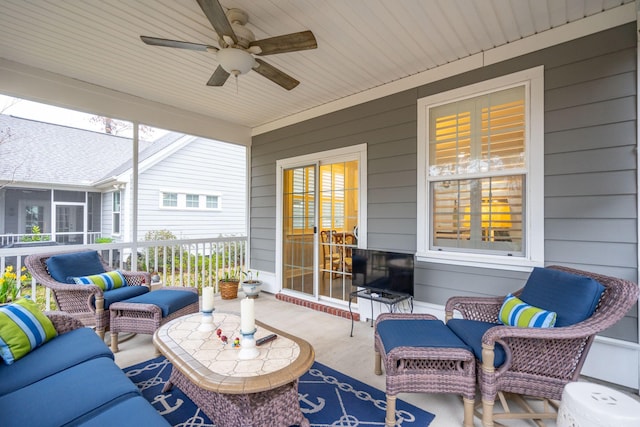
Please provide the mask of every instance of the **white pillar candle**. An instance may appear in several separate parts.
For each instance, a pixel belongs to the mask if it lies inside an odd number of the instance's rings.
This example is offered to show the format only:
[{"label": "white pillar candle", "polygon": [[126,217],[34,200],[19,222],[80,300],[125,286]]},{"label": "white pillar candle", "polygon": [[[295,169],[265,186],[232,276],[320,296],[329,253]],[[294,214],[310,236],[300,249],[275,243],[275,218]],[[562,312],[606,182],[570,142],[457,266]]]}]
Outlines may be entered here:
[{"label": "white pillar candle", "polygon": [[214,289],[212,286],[202,287],[202,310],[205,311],[212,311],[214,308]]},{"label": "white pillar candle", "polygon": [[255,323],[254,300],[252,299],[246,298],[241,301],[241,333],[252,333],[255,329]]}]

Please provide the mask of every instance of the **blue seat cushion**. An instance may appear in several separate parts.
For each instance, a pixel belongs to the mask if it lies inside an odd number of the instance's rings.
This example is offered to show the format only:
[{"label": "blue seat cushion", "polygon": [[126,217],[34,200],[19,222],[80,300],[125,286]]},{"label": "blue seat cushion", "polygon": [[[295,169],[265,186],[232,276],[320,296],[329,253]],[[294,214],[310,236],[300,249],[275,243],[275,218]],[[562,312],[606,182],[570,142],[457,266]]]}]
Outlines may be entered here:
[{"label": "blue seat cushion", "polygon": [[91,328],[80,328],[60,335],[32,351],[26,356],[18,360],[11,365],[0,364],[0,396],[28,385],[80,363],[97,358],[102,357],[113,359],[113,353]]},{"label": "blue seat cushion", "polygon": [[149,287],[141,285],[135,286],[127,286],[107,291],[104,292],[104,307],[106,311],[112,303],[123,301],[145,294],[149,292]]},{"label": "blue seat cushion", "polygon": [[392,319],[385,320],[377,324],[377,332],[383,344],[386,355],[393,349],[399,347],[425,347],[448,348],[460,348],[472,350],[461,340],[440,320],[431,320]]},{"label": "blue seat cushion", "polygon": [[555,327],[569,326],[585,320],[592,315],[605,288],[598,282],[592,278],[573,274],[558,270],[535,267],[531,273],[519,298],[530,305],[557,313]]},{"label": "blue seat cushion", "polygon": [[87,276],[104,273],[105,269],[101,262],[97,251],[83,251],[85,252],[69,253],[51,256],[45,262],[50,275],[58,282],[74,284],[74,281],[70,278],[81,276]]},{"label": "blue seat cushion", "polygon": [[99,413],[91,413],[73,423],[74,426],[93,427],[115,426],[122,427],[167,427],[171,426],[149,403],[144,397],[134,396],[110,406],[102,409]]},{"label": "blue seat cushion", "polygon": [[194,292],[184,290],[161,290],[163,289],[151,292],[127,300],[126,303],[143,303],[156,305],[161,308],[163,318],[187,306],[198,302],[198,295]]},{"label": "blue seat cushion", "polygon": [[[101,357],[84,362],[15,391],[0,397],[0,411],[3,427],[46,426],[62,426],[104,405],[110,405],[140,393],[136,386],[130,381],[110,358]],[[42,399],[46,400],[46,406],[51,410],[43,410]]]},{"label": "blue seat cushion", "polygon": [[[452,319],[447,322],[447,326],[465,343],[469,346],[477,359],[482,361],[482,338],[485,332],[489,329],[496,326],[504,326],[497,323],[486,322],[464,319]],[[503,364],[506,359],[506,354],[502,345],[496,342],[494,350],[494,367],[498,367]]]}]

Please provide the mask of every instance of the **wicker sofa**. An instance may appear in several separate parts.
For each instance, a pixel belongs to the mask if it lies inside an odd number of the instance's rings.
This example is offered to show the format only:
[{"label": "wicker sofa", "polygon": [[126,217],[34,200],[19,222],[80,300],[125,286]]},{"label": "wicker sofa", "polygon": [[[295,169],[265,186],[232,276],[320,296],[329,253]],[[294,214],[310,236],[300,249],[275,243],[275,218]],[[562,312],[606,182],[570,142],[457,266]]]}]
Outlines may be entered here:
[{"label": "wicker sofa", "polygon": [[42,426],[95,426],[116,425],[121,427],[158,426],[169,426],[168,422],[141,395],[137,388],[114,363],[112,352],[92,330],[84,327],[80,321],[65,313],[51,312],[47,313],[59,335],[10,365],[0,364],[0,423],[3,427]]}]

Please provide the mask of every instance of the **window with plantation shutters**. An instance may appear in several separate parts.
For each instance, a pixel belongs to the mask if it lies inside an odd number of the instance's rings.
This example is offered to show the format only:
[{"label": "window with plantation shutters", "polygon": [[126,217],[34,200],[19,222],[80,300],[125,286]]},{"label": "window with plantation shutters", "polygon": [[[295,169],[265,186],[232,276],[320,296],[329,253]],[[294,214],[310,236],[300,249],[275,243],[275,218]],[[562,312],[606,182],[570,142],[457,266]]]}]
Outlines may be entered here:
[{"label": "window with plantation shutters", "polygon": [[[543,120],[541,111],[532,115],[532,91],[541,89],[528,78],[514,84],[500,85],[497,78],[491,89],[474,92],[475,85],[467,96],[459,96],[465,89],[459,89],[447,100],[447,94],[424,98],[419,103],[419,155],[419,175],[424,179],[419,186],[419,199],[423,199],[419,217],[418,255],[430,261],[468,261],[492,264],[511,264],[532,265],[541,261],[541,239],[532,235],[532,230],[541,230],[543,221],[541,208],[528,209],[530,203],[542,204],[542,125],[536,122]],[[534,108],[543,108],[541,103]]]}]

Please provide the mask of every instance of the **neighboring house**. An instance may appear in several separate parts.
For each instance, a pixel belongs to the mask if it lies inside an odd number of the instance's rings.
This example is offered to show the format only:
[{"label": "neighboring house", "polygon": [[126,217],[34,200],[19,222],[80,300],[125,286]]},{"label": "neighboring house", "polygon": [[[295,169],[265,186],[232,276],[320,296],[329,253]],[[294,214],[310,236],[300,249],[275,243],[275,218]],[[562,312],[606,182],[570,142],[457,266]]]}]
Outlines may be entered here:
[{"label": "neighboring house", "polygon": [[[300,176],[319,176],[308,165],[346,164],[344,159],[358,162],[360,209],[352,211],[359,227],[359,246],[416,254],[415,310],[442,313],[445,300],[454,295],[504,295],[523,286],[532,265],[559,264],[638,281],[638,186],[637,186],[637,41],[635,22],[446,77],[438,73],[433,82],[252,137],[251,163],[262,166],[252,168],[250,205],[261,209],[252,209],[250,228],[251,268],[275,272],[289,290],[289,272],[282,261],[293,243],[282,238],[293,232],[284,220],[288,215],[280,200],[286,196],[289,169],[300,172]],[[586,365],[584,373],[638,389],[638,314],[634,307],[623,320],[597,338]],[[511,155],[510,170],[498,169],[493,177],[484,159],[486,139],[469,143],[466,103],[483,94],[496,94],[485,106],[490,110],[498,104],[513,103],[523,123],[510,123],[519,135],[508,142]],[[499,235],[480,241],[484,218],[476,221],[476,247],[469,247],[474,240],[473,222],[467,219],[462,203],[473,199],[478,213],[486,200],[498,196],[497,203],[511,205],[511,220],[501,220],[511,238],[500,241]],[[459,136],[448,148],[438,132],[427,133],[457,114]],[[369,304],[359,304],[362,319],[368,317]],[[522,87],[520,94],[500,92],[513,87]],[[514,142],[525,132],[526,148]],[[306,288],[310,298],[318,297],[313,287]],[[508,159],[509,151],[490,152]],[[464,224],[472,223],[471,240]],[[474,190],[468,180],[480,183]],[[459,210],[456,212],[454,202],[459,199]],[[444,173],[444,165],[454,166]],[[473,117],[481,124],[483,117]]]},{"label": "neighboring house", "polygon": [[[43,234],[51,234],[57,243],[74,244],[94,242],[96,237],[105,237],[120,241],[132,241],[132,139],[8,116],[0,114],[0,129],[6,130],[0,148],[0,234],[4,236],[4,245],[11,241],[6,235],[31,233],[33,225],[37,225]],[[138,239],[143,240],[147,231],[168,230],[179,238],[215,237],[246,234],[246,147],[175,133],[170,133],[153,142],[140,140],[138,162],[139,185],[138,214]]]}]

